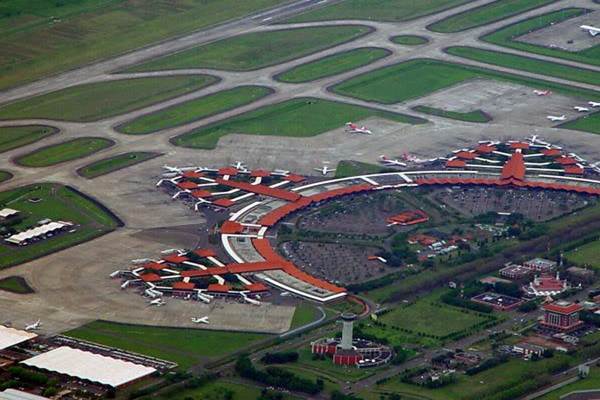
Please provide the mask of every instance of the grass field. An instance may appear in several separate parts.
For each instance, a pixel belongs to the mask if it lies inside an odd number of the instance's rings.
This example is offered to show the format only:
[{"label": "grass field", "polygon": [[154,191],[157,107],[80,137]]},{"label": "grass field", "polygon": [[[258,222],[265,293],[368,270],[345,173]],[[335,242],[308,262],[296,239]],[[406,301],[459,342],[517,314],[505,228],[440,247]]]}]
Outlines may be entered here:
[{"label": "grass field", "polygon": [[229,110],[250,103],[266,96],[272,92],[269,88],[258,86],[242,86],[222,91],[182,103],[135,119],[117,127],[117,130],[126,134],[146,134],[188,123],[197,120]]},{"label": "grass field", "polygon": [[[187,400],[191,399],[214,400],[256,400],[260,398],[262,389],[256,386],[252,386],[246,383],[234,382],[223,379],[219,379],[199,388],[193,389],[182,388],[172,392],[167,389],[167,393],[162,394],[153,394],[151,398],[159,400]],[[283,400],[299,399],[291,395],[287,394],[282,397]]]},{"label": "grass field", "polygon": [[596,366],[590,368],[590,372],[587,378],[578,381],[551,392],[543,396],[536,398],[536,400],[559,400],[563,396],[574,391],[589,390],[595,389],[596,390],[600,389],[600,369]]},{"label": "grass field", "polygon": [[232,133],[274,136],[309,137],[317,135],[342,126],[349,120],[360,120],[369,117],[378,117],[404,123],[421,123],[426,121],[397,113],[393,113],[342,103],[313,98],[298,98],[263,107],[223,121],[201,128],[174,138],[173,143],[179,146],[210,149],[215,147],[220,137]]},{"label": "grass field", "polygon": [[9,292],[19,294],[28,294],[34,292],[32,288],[28,285],[24,278],[20,277],[12,276],[14,277],[8,277],[0,280],[0,290],[8,291]]},{"label": "grass field", "polygon": [[220,70],[241,71],[253,70],[281,63],[313,53],[357,38],[371,32],[369,27],[358,25],[314,27],[291,29],[286,29],[275,31],[250,33],[232,37],[204,45],[199,46],[141,64],[128,69],[127,71],[145,71],[194,68],[211,68]]},{"label": "grass field", "polygon": [[468,112],[462,112],[450,111],[432,107],[421,105],[412,108],[413,110],[424,113],[451,119],[468,122],[477,123],[485,123],[491,121],[492,118],[487,114],[481,110],[476,110]]},{"label": "grass field", "polygon": [[0,153],[33,143],[58,132],[58,129],[48,126],[32,125],[29,126],[0,127]]},{"label": "grass field", "polygon": [[12,178],[13,176],[12,174],[6,171],[0,170],[0,183],[1,183],[8,180]]},{"label": "grass field", "polygon": [[591,91],[531,78],[497,72],[487,69],[428,59],[415,59],[386,67],[352,78],[334,86],[330,89],[339,94],[354,97],[368,101],[374,101],[386,104],[393,104],[420,97],[471,79],[479,78],[505,81],[537,88],[541,87],[570,96],[580,98],[584,96],[599,99],[600,92]]},{"label": "grass field", "polygon": [[359,175],[379,173],[386,172],[390,172],[394,170],[392,169],[386,168],[380,165],[366,163],[355,161],[345,160],[341,160],[336,167],[335,178],[341,178]]},{"label": "grass field", "polygon": [[80,85],[22,100],[0,107],[0,119],[11,119],[42,118],[83,122],[98,120],[121,114],[191,92],[195,91],[214,83],[217,79],[211,76],[201,75],[197,76],[179,76],[127,79],[87,84]]},{"label": "grass field", "polygon": [[312,354],[310,349],[310,345],[306,344],[301,347],[293,349],[299,353],[299,358],[297,362],[292,364],[288,364],[286,365],[295,369],[293,370],[300,370],[309,371],[317,375],[321,374],[325,376],[338,380],[347,381],[354,381],[365,378],[374,374],[379,369],[360,369],[352,367],[339,366],[334,364],[331,359],[327,357],[324,359],[313,359]]},{"label": "grass field", "polygon": [[161,155],[160,153],[148,152],[130,152],[121,154],[89,164],[77,170],[80,175],[88,179],[92,179],[99,176],[143,162]]},{"label": "grass field", "polygon": [[94,342],[178,363],[180,367],[186,369],[194,365],[212,358],[223,356],[240,349],[244,348],[257,341],[269,337],[269,335],[250,333],[178,328],[168,328],[120,324],[103,321],[96,321],[65,333],[69,336]]},{"label": "grass field", "polygon": [[423,0],[415,1],[393,0],[346,0],[339,3],[319,8],[289,19],[285,22],[303,22],[320,21],[344,19],[352,19],[386,21],[392,22],[397,21],[404,21],[417,18],[426,15],[442,11],[468,2],[468,0]]},{"label": "grass field", "polygon": [[456,14],[432,24],[427,27],[430,30],[437,32],[446,33],[457,32],[488,24],[494,22],[555,2],[557,0],[497,0],[497,1]]},{"label": "grass field", "polygon": [[580,117],[572,121],[569,121],[558,126],[562,128],[583,131],[596,134],[600,134],[600,112],[595,112],[590,114]]},{"label": "grass field", "polygon": [[399,35],[391,38],[392,42],[397,44],[413,46],[421,45],[425,44],[429,42],[429,39],[425,37],[421,36],[413,35]]},{"label": "grass field", "polygon": [[588,265],[595,269],[600,270],[600,239],[599,241],[591,242],[584,245],[576,249],[570,251],[566,253],[566,257],[568,261],[575,263],[579,265]]},{"label": "grass field", "polygon": [[111,140],[99,137],[83,137],[44,147],[19,157],[15,161],[19,164],[28,167],[45,167],[85,157],[111,146],[115,143]]},{"label": "grass field", "polygon": [[556,48],[552,48],[518,41],[518,37],[530,32],[536,30],[585,14],[588,10],[579,8],[568,8],[544,14],[507,26],[482,37],[482,40],[499,45],[534,53],[571,60],[594,65],[600,65],[600,45],[596,45],[587,49],[576,52],[572,52]]},{"label": "grass field", "polygon": [[297,66],[276,76],[277,80],[290,83],[300,83],[307,82],[335,75],[358,68],[371,63],[385,57],[391,53],[387,49],[369,47],[365,47],[339,53],[311,62]]},{"label": "grass field", "polygon": [[176,36],[283,3],[285,0],[171,0],[146,0],[142,3],[130,0],[71,0],[67,1],[45,0],[26,1],[20,0],[2,0],[0,10],[0,89],[37,79],[101,59],[116,55],[169,37]]},{"label": "grass field", "polygon": [[291,325],[291,329],[294,329],[303,326],[312,322],[316,320],[318,315],[320,316],[321,314],[312,304],[306,303],[301,303],[296,306]]},{"label": "grass field", "polygon": [[524,71],[539,74],[551,76],[567,80],[592,84],[595,85],[600,85],[600,74],[593,70],[569,66],[567,65],[540,60],[524,56],[470,47],[451,47],[446,49],[447,53],[457,56],[477,61],[500,66]]},{"label": "grass field", "polygon": [[38,221],[48,218],[55,220],[69,221],[77,224],[75,232],[66,232],[30,245],[18,248],[0,243],[0,268],[22,263],[39,257],[89,240],[116,229],[120,222],[110,213],[94,202],[73,189],[57,184],[42,183],[18,188],[0,193],[0,208],[9,207],[20,211],[25,218],[14,227],[18,231],[23,231],[36,225]]}]

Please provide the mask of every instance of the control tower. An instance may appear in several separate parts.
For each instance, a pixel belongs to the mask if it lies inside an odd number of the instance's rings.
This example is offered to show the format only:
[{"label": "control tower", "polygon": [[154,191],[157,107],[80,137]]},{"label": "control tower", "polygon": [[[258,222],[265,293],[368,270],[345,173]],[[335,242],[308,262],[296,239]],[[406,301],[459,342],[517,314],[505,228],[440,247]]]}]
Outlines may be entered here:
[{"label": "control tower", "polygon": [[353,349],[353,323],[357,318],[355,314],[349,312],[345,312],[340,315],[340,320],[342,324],[342,337],[340,347],[343,350],[349,350]]}]

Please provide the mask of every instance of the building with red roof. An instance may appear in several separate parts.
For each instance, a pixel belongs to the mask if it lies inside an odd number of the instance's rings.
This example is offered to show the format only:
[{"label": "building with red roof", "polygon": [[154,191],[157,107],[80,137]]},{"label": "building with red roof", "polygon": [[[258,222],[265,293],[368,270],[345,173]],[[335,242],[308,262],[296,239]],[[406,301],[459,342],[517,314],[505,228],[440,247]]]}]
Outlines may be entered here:
[{"label": "building with red roof", "polygon": [[183,190],[187,190],[194,189],[198,187],[198,184],[195,183],[190,181],[182,181],[177,184],[178,187]]},{"label": "building with red roof", "polygon": [[300,175],[294,174],[290,174],[286,176],[285,177],[284,179],[290,182],[294,183],[298,183],[304,181],[306,178]]},{"label": "building with red roof", "polygon": [[220,232],[223,234],[241,234],[244,230],[244,229],[243,225],[238,222],[234,221],[227,220],[221,225]]},{"label": "building with red roof", "polygon": [[213,204],[220,207],[226,208],[230,207],[236,203],[230,199],[225,198],[221,198],[212,202],[212,204]]},{"label": "building with red roof", "polygon": [[579,312],[583,310],[583,307],[578,304],[562,300],[556,302],[547,304],[543,306],[544,312],[544,318],[540,325],[545,328],[555,331],[566,332],[571,332],[581,327],[583,323],[579,318]]},{"label": "building with red roof", "polygon": [[263,178],[268,177],[271,175],[271,172],[267,170],[256,169],[258,170],[253,170],[250,175],[252,177],[259,177]]},{"label": "building with red roof", "polygon": [[155,271],[159,271],[167,267],[166,265],[162,263],[153,262],[149,262],[141,266],[145,269],[153,270]]},{"label": "building with red roof", "polygon": [[429,219],[428,215],[424,212],[420,210],[408,210],[410,211],[405,211],[397,215],[391,217],[387,219],[388,224],[396,224],[404,226],[417,224],[427,222]]},{"label": "building with red roof", "polygon": [[209,284],[206,290],[210,293],[223,294],[227,294],[231,289],[230,285],[224,284]]},{"label": "building with red roof", "polygon": [[200,257],[205,258],[211,257],[215,257],[217,256],[216,252],[213,249],[201,248],[193,251],[194,254]]},{"label": "building with red roof", "polygon": [[488,154],[493,152],[497,150],[496,147],[488,144],[479,144],[476,149],[477,153],[484,154]]},{"label": "building with red roof", "polygon": [[176,254],[173,254],[163,257],[163,260],[166,262],[176,264],[180,264],[186,261],[190,261],[189,260],[187,257]]},{"label": "building with red roof", "polygon": [[553,148],[549,148],[551,149],[546,149],[542,150],[542,154],[549,157],[556,157],[561,155],[561,151],[559,149]]},{"label": "building with red roof", "polygon": [[554,296],[563,292],[567,290],[569,286],[567,280],[561,280],[559,275],[557,272],[556,276],[548,275],[544,275],[535,277],[533,281],[529,285],[524,288],[527,293],[540,297]]},{"label": "building with red roof", "polygon": [[523,156],[521,153],[514,153],[504,166],[502,170],[501,177],[502,180],[513,180],[523,181],[525,176],[526,169]]},{"label": "building with red roof", "polygon": [[194,289],[195,289],[195,284],[191,282],[187,282],[179,281],[178,282],[174,282],[172,285],[172,289],[174,290],[181,291],[190,291]]},{"label": "building with red roof", "polygon": [[512,142],[509,146],[513,149],[519,149],[523,150],[531,148],[530,147],[529,143],[523,142]]},{"label": "building with red roof", "polygon": [[556,159],[555,162],[564,166],[569,165],[573,165],[577,164],[577,162],[574,158],[566,156],[563,156]]},{"label": "building with red roof", "polygon": [[204,177],[204,174],[200,172],[192,171],[185,171],[182,173],[182,177],[190,179],[198,179]]},{"label": "building with red roof", "polygon": [[455,154],[458,158],[466,160],[472,160],[476,158],[477,156],[478,155],[474,152],[466,151],[460,151]]},{"label": "building with red roof", "polygon": [[197,189],[198,190],[193,190],[191,191],[191,195],[195,198],[205,198],[210,197],[213,195],[212,192],[211,192],[207,190]]},{"label": "building with red roof", "polygon": [[583,175],[585,170],[577,165],[568,165],[564,167],[564,170],[565,174],[578,175]]},{"label": "building with red roof", "polygon": [[446,167],[449,168],[463,168],[466,166],[466,162],[457,158],[453,159],[446,162]]},{"label": "building with red roof", "polygon": [[222,175],[223,176],[227,175],[229,176],[233,176],[237,175],[239,171],[236,168],[232,167],[223,167],[225,168],[220,168],[217,172],[218,175]]},{"label": "building with red roof", "polygon": [[261,283],[253,283],[245,286],[245,289],[251,292],[252,293],[261,293],[269,291],[269,289],[265,284]]},{"label": "building with red roof", "polygon": [[153,273],[147,273],[140,276],[140,279],[145,282],[150,283],[161,281],[161,277],[157,274]]}]

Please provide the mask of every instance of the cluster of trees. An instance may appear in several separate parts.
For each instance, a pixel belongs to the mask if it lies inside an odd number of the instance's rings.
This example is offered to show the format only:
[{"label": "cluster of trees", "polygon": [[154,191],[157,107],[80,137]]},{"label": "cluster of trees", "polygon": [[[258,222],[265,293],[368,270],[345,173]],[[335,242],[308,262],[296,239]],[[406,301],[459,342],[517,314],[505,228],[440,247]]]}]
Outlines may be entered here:
[{"label": "cluster of trees", "polygon": [[483,304],[473,302],[467,298],[461,297],[459,291],[455,289],[444,294],[439,299],[444,303],[452,306],[469,309],[477,312],[489,314],[492,313],[493,309],[491,306]]},{"label": "cluster of trees", "polygon": [[29,384],[38,387],[44,387],[42,395],[46,397],[50,397],[55,395],[59,392],[57,386],[59,382],[56,378],[48,378],[48,376],[40,372],[30,370],[19,366],[9,367],[8,372],[12,375],[10,379],[0,384],[0,391],[21,386],[24,384],[29,385]]},{"label": "cluster of trees", "polygon": [[408,263],[415,263],[418,261],[416,252],[410,248],[407,240],[408,238],[406,233],[398,233],[391,239],[391,250],[379,253],[379,255],[387,260],[387,265],[394,267],[398,267]]},{"label": "cluster of trees", "polygon": [[267,385],[294,391],[299,391],[314,395],[323,390],[324,382],[319,379],[315,381],[299,377],[292,373],[281,368],[273,367],[269,367],[264,370],[260,370],[254,367],[250,359],[246,356],[240,356],[237,361],[235,368],[237,373],[241,376],[261,383]]},{"label": "cluster of trees", "polygon": [[265,364],[280,364],[294,362],[298,360],[299,356],[298,352],[294,351],[289,351],[287,352],[266,353],[261,359],[261,362]]}]

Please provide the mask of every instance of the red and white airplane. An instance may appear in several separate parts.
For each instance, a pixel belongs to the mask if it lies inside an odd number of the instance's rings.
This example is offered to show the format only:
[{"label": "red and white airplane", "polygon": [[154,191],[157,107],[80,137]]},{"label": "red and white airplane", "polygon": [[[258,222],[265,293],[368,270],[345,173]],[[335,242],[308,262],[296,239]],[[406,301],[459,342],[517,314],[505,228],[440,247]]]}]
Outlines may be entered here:
[{"label": "red and white airplane", "polygon": [[347,129],[350,133],[371,134],[372,134],[372,131],[368,129],[364,126],[359,126],[353,122],[349,122],[345,124],[345,125]]},{"label": "red and white airplane", "polygon": [[408,165],[407,164],[397,159],[391,159],[389,158],[385,155],[381,155],[380,158],[380,163],[384,164],[387,166],[400,166],[404,167]]},{"label": "red and white airplane", "polygon": [[535,89],[537,90],[533,90],[533,93],[539,96],[545,96],[550,95],[553,93],[549,90],[543,90]]}]

